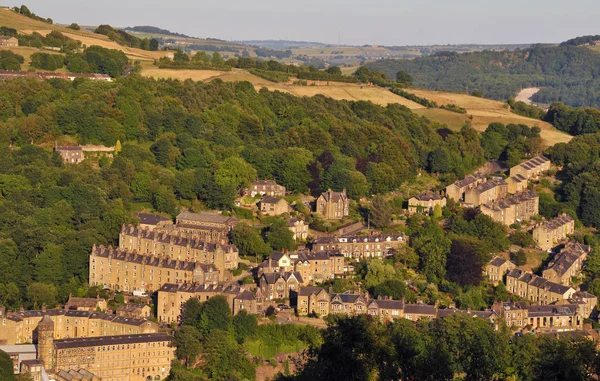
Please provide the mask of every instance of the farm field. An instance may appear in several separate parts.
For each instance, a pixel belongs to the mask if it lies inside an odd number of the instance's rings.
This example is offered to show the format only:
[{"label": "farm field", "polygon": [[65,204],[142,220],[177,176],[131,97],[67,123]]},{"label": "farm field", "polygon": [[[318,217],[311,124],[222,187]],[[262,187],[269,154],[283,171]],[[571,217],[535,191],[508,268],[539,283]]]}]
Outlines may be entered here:
[{"label": "farm field", "polygon": [[[570,141],[573,137],[558,130],[548,123],[542,121],[521,116],[510,112],[504,103],[496,101],[463,94],[441,92],[417,89],[406,89],[406,91],[421,97],[434,101],[439,105],[454,104],[467,109],[467,115],[473,115],[471,123],[474,128],[480,131],[484,131],[490,123],[497,122],[508,124],[512,123],[517,124],[524,124],[530,126],[538,126],[542,130],[541,134],[548,145],[553,145],[557,143]],[[416,112],[428,117],[432,120],[442,123],[447,123],[449,127],[460,127],[461,117],[465,121],[469,119],[464,115],[450,112],[445,110],[433,109],[424,109]],[[455,114],[453,117],[448,113]],[[448,122],[445,122],[446,118],[448,118]]]}]

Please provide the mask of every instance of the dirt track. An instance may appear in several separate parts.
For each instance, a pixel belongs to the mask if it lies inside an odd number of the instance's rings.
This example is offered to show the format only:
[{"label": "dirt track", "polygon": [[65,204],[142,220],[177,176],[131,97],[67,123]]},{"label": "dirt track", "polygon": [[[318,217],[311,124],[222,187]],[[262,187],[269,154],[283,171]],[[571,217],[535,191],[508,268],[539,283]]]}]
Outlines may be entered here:
[{"label": "dirt track", "polygon": [[527,104],[532,104],[531,98],[538,92],[541,90],[538,88],[533,87],[531,88],[527,88],[523,89],[519,92],[515,98],[516,102],[517,101],[523,102]]}]

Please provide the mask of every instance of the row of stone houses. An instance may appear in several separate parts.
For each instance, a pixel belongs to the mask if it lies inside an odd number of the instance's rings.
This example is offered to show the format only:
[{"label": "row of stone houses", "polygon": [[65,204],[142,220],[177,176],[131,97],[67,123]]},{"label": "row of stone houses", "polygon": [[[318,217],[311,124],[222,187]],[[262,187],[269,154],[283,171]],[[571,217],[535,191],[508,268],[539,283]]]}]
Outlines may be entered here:
[{"label": "row of stone houses", "polygon": [[539,304],[544,305],[548,304],[561,303],[571,297],[577,291],[571,287],[549,281],[532,273],[515,268],[506,275],[506,285],[507,291],[514,294],[535,304]]},{"label": "row of stone houses", "polygon": [[335,252],[339,252],[346,257],[355,259],[372,258],[384,258],[391,255],[402,246],[406,244],[406,237],[402,234],[383,234],[381,235],[358,236],[323,237],[315,239],[312,243],[312,250],[320,252],[326,251]]},{"label": "row of stone houses", "polygon": [[225,244],[229,241],[228,234],[239,221],[235,217],[223,215],[217,212],[205,212],[195,213],[188,211],[183,211],[177,216],[175,225],[167,225],[165,229],[186,234],[190,238],[196,238],[204,242]]},{"label": "row of stone houses", "polygon": [[318,283],[344,276],[348,273],[348,267],[345,263],[344,256],[338,252],[312,252],[307,249],[289,253],[287,252],[274,252],[258,266],[259,276],[265,273],[286,272],[293,271],[299,273],[306,283]]},{"label": "row of stone houses", "polygon": [[446,206],[446,198],[439,194],[429,191],[416,196],[412,197],[408,200],[408,210],[410,214],[421,213],[428,215],[433,214],[435,208],[438,207],[442,208]]},{"label": "row of stone houses", "polygon": [[569,215],[564,213],[553,219],[543,222],[534,228],[532,232],[533,238],[536,242],[539,248],[545,251],[549,251],[558,244],[568,239],[569,235],[574,234],[575,228],[574,219]]},{"label": "row of stone houses", "polygon": [[538,156],[519,164],[515,166],[510,169],[510,176],[521,176],[527,179],[535,179],[539,178],[542,174],[550,169],[550,160],[543,156]]},{"label": "row of stone houses", "polygon": [[573,303],[550,305],[531,305],[521,302],[514,302],[500,303],[499,314],[507,326],[518,329],[526,328],[537,331],[563,331],[580,330],[583,326],[583,322],[590,314],[586,312],[586,304],[581,304],[574,301]]},{"label": "row of stone houses", "polygon": [[149,255],[139,254],[135,251],[130,251],[101,246],[97,247],[94,244],[89,260],[89,279],[90,285],[95,286],[107,287],[113,290],[128,292],[132,292],[137,290],[152,291],[159,289],[165,283],[187,283],[195,282],[201,284],[216,284],[220,281],[225,281],[231,277],[231,273],[220,270],[212,263],[208,263],[174,260],[168,257],[156,257]]},{"label": "row of stone houses", "polygon": [[235,283],[215,285],[207,285],[191,284],[165,284],[158,290],[157,303],[157,318],[160,323],[171,323],[180,321],[183,306],[190,298],[196,298],[203,302],[215,296],[223,296],[227,301],[233,314],[237,314],[241,310],[247,311],[250,314],[262,314],[264,311],[264,299],[262,295],[261,289],[257,289],[255,294]]},{"label": "row of stone houses", "polygon": [[0,306],[0,345],[10,345],[28,343],[35,343],[37,339],[35,329],[42,318],[47,315],[54,323],[54,339],[79,338],[146,333],[158,332],[158,324],[146,319],[132,318],[112,314],[72,309],[46,309],[44,305],[41,310],[26,310],[22,309],[16,312],[6,310]]},{"label": "row of stone houses", "polygon": [[322,288],[309,286],[300,288],[297,298],[297,310],[299,315],[316,314],[320,316],[326,316],[332,314],[354,316],[367,314],[387,322],[402,318],[413,321],[424,319],[442,318],[455,313],[467,313],[474,317],[485,318],[495,325],[497,316],[493,310],[483,311],[462,311],[454,308],[440,309],[433,305],[421,304],[410,304],[403,301],[383,298],[373,299],[366,294],[349,292],[341,293],[333,293]]},{"label": "row of stone houses", "polygon": [[135,252],[141,255],[162,258],[168,258],[181,261],[197,262],[207,264],[214,264],[220,272],[230,269],[234,269],[238,267],[239,254],[237,249],[234,245],[215,243],[204,241],[191,235],[174,230],[165,230],[158,227],[152,230],[148,229],[144,229],[139,226],[127,225],[129,226],[123,226],[119,236],[119,249],[131,252]]},{"label": "row of stone houses", "polygon": [[505,196],[491,202],[480,205],[480,209],[483,214],[487,215],[495,221],[503,224],[509,226],[517,222],[522,222],[528,220],[539,213],[539,197],[535,191],[531,191],[525,190],[525,191]]},{"label": "row of stone houses", "polygon": [[554,257],[545,270],[542,271],[542,275],[544,279],[565,285],[570,285],[573,277],[577,277],[581,275],[583,264],[591,250],[589,246],[581,244],[577,242],[568,242],[560,252],[556,253]]}]

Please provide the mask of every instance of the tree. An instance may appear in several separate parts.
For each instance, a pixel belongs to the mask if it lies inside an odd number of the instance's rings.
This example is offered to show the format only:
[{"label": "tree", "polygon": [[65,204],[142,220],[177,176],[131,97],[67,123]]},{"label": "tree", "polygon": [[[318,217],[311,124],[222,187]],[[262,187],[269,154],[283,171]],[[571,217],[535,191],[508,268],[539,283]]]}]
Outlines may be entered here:
[{"label": "tree", "polygon": [[174,55],[173,61],[179,63],[185,63],[189,62],[189,56],[185,53],[180,50],[178,50]]},{"label": "tree", "polygon": [[526,254],[524,250],[520,249],[515,254],[511,253],[511,260],[518,266],[522,266],[526,264],[527,262],[527,258]]},{"label": "tree", "polygon": [[194,327],[189,325],[183,325],[175,332],[174,339],[174,343],[176,347],[176,355],[178,359],[185,360],[185,365],[189,368],[194,365],[198,357],[202,350],[202,343],[201,345],[202,336],[198,330]]},{"label": "tree", "polygon": [[54,285],[35,282],[30,284],[27,288],[27,295],[29,299],[32,303],[34,308],[38,309],[44,304],[49,308],[53,308],[57,303],[57,295],[58,295],[56,287]]},{"label": "tree", "polygon": [[121,153],[122,149],[122,146],[120,140],[117,140],[115,144],[115,146],[114,155],[117,156]]},{"label": "tree", "polygon": [[365,286],[368,288],[372,288],[388,280],[394,279],[396,274],[392,265],[386,264],[380,259],[374,259],[369,262],[367,267],[367,271],[364,277],[365,281]]},{"label": "tree", "polygon": [[404,71],[399,71],[396,75],[396,82],[407,86],[411,86],[413,81],[413,77],[409,74]]},{"label": "tree", "polygon": [[383,195],[376,195],[373,199],[369,210],[370,222],[377,227],[383,229],[387,228],[391,225],[392,213],[392,209],[390,205]]},{"label": "tree", "polygon": [[200,332],[204,334],[205,336],[214,330],[222,330],[228,333],[232,326],[232,319],[230,307],[225,297],[219,295],[211,298],[202,304],[202,311],[200,316],[199,327]]},{"label": "tree", "polygon": [[155,38],[151,38],[149,42],[149,50],[152,51],[158,51],[159,47],[159,41]]},{"label": "tree", "polygon": [[183,325],[188,325],[198,327],[199,325],[202,312],[202,303],[196,298],[191,298],[186,301],[183,306],[182,311],[182,321],[181,319]]},{"label": "tree", "polygon": [[10,356],[4,351],[0,350],[0,380],[12,381],[16,380],[13,369],[13,362]]},{"label": "tree", "polygon": [[261,237],[257,230],[245,223],[239,223],[234,227],[230,233],[230,238],[232,242],[238,249],[240,255],[247,256],[256,256],[257,260],[262,258],[270,253],[271,249],[267,243]]},{"label": "tree", "polygon": [[427,277],[428,281],[435,283],[439,282],[445,277],[447,256],[450,250],[451,245],[451,241],[446,235],[444,231],[434,222],[428,222],[415,236],[411,237],[411,244],[420,258],[419,270]]},{"label": "tree", "polygon": [[205,341],[204,348],[204,352],[206,361],[204,370],[211,380],[233,380],[240,379],[255,380],[255,369],[251,362],[246,355],[243,349],[227,332],[217,329],[209,334]]},{"label": "tree", "polygon": [[74,30],[79,30],[81,29],[79,25],[77,23],[74,23],[70,24],[67,28]]},{"label": "tree", "polygon": [[296,249],[297,245],[296,241],[294,240],[293,233],[289,230],[285,221],[281,219],[279,219],[272,224],[268,229],[266,233],[266,239],[267,243],[271,246],[273,250],[279,251],[280,250],[285,249],[289,251],[293,251]]},{"label": "tree", "polygon": [[246,338],[252,337],[256,334],[258,325],[256,317],[248,314],[244,309],[235,315],[233,319],[233,325],[236,339],[240,344],[244,342]]},{"label": "tree", "polygon": [[219,52],[214,52],[212,56],[212,64],[216,67],[220,67],[224,66],[225,61]]},{"label": "tree", "polygon": [[469,285],[474,286],[478,285],[482,280],[484,250],[478,239],[464,237],[456,239],[452,241],[450,252],[448,253],[446,267],[446,274],[448,279],[463,286]]}]

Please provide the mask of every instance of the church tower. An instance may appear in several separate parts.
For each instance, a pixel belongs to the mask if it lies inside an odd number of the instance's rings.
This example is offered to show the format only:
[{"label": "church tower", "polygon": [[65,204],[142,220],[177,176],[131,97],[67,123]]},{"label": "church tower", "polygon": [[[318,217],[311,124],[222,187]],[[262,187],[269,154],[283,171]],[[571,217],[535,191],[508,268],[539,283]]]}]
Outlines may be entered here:
[{"label": "church tower", "polygon": [[37,328],[38,336],[38,359],[43,363],[45,368],[48,372],[52,372],[53,366],[53,350],[54,328],[54,323],[50,317],[46,313],[38,324]]}]

